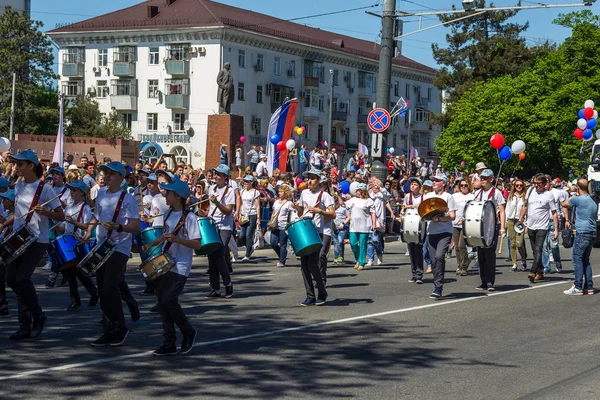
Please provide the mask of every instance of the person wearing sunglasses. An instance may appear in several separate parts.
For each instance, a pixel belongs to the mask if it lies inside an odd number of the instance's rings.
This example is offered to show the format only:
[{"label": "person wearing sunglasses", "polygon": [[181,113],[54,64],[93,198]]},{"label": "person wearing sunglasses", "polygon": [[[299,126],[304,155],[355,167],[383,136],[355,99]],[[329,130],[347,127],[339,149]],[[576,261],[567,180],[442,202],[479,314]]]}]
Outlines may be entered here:
[{"label": "person wearing sunglasses", "polygon": [[[507,231],[509,239],[509,246],[512,265],[511,271],[516,272],[520,267],[520,271],[525,271],[527,267],[526,264],[527,253],[524,238],[524,230],[519,231],[515,230],[515,223],[517,223],[525,198],[525,194],[526,192],[524,182],[517,178],[513,183],[506,203]],[[519,268],[517,263],[517,252],[520,256],[520,266]]]},{"label": "person wearing sunglasses", "polygon": [[457,263],[456,275],[467,276],[468,274],[468,269],[470,262],[467,248],[463,231],[463,227],[464,209],[467,202],[474,199],[474,195],[471,191],[471,186],[467,179],[458,179],[458,191],[452,194],[457,208],[456,214],[453,223],[453,240],[455,244]]},{"label": "person wearing sunglasses", "polygon": [[534,258],[528,278],[531,283],[542,281],[544,280],[544,271],[542,263],[542,248],[547,235],[551,216],[554,223],[554,231],[551,239],[556,240],[559,234],[558,227],[558,217],[555,199],[551,192],[546,189],[547,179],[543,173],[538,173],[533,177],[534,189],[527,195],[519,217],[519,222],[524,222],[528,230],[528,234],[533,251]]}]

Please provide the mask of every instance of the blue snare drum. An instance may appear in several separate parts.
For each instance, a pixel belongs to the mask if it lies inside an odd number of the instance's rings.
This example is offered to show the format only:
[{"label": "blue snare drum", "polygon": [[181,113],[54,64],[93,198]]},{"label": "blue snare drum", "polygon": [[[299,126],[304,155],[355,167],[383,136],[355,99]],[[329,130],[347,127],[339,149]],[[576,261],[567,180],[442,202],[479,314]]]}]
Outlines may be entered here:
[{"label": "blue snare drum", "polygon": [[78,261],[78,263],[82,261],[89,253],[94,246],[96,241],[95,239],[90,239],[90,243],[80,242],[75,245],[75,247],[74,251]]},{"label": "blue snare drum", "polygon": [[199,217],[198,222],[199,230],[201,238],[201,245],[200,249],[194,251],[198,255],[210,255],[220,249],[223,245],[218,231],[215,223],[213,219],[209,217]]},{"label": "blue snare drum", "polygon": [[61,271],[75,267],[79,261],[76,256],[75,251],[75,246],[77,245],[78,241],[73,235],[69,234],[63,234],[51,243],[51,245],[54,250],[54,255],[57,259],[57,265],[59,265],[59,270]]},{"label": "blue snare drum", "polygon": [[289,224],[286,228],[286,232],[296,255],[301,257],[309,255],[319,251],[322,246],[322,241],[312,219],[305,218],[301,218]]},{"label": "blue snare drum", "polygon": [[138,243],[138,247],[140,252],[140,256],[143,262],[147,259],[151,257],[160,253],[162,248],[162,244],[151,248],[146,251],[144,251],[140,243],[147,246],[162,236],[164,231],[162,226],[158,226],[154,227],[149,227],[145,229],[140,233]]},{"label": "blue snare drum", "polygon": [[[137,238],[141,235],[138,233],[133,233],[132,236],[132,247],[131,252],[136,253],[140,253],[143,251],[141,247],[140,240]],[[149,222],[140,221],[140,232],[152,226]]]}]

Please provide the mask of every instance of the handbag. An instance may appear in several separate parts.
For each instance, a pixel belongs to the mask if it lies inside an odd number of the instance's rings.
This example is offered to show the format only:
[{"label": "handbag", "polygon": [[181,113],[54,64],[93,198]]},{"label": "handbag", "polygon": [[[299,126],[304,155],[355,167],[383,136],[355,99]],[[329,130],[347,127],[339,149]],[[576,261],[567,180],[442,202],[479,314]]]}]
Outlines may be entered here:
[{"label": "handbag", "polygon": [[574,225],[574,223],[573,218],[575,214],[575,207],[572,207],[569,217],[570,221],[571,228],[567,229],[566,227],[561,230],[561,234],[563,246],[565,248],[569,248],[573,247],[574,235],[573,229]]},{"label": "handbag", "polygon": [[287,202],[283,203],[279,210],[276,213],[272,214],[267,224],[267,229],[270,230],[274,230],[278,228],[278,219],[281,209],[290,201],[285,201]]},{"label": "handbag", "polygon": [[[249,218],[248,216],[244,216],[242,215],[239,222],[239,226],[242,227],[247,227],[249,224],[250,223]],[[256,196],[251,203],[250,211],[252,211],[252,210],[254,206],[254,201],[256,200]],[[242,191],[242,195],[243,193],[245,191]]]},{"label": "handbag", "polygon": [[262,249],[265,245],[264,237],[260,229],[256,229],[253,241],[253,250],[255,250]]}]

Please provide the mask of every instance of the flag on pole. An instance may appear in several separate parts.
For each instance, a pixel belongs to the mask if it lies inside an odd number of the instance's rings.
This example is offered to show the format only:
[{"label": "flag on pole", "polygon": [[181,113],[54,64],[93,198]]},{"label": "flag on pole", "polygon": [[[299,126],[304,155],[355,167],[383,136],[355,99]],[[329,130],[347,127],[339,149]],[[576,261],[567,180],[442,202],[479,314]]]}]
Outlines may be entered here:
[{"label": "flag on pole", "polygon": [[409,158],[409,162],[414,158],[418,157],[419,156],[417,148],[416,148],[412,146],[410,148]]},{"label": "flag on pole", "polygon": [[281,151],[277,150],[276,146],[269,141],[273,135],[277,135],[285,144],[291,137],[292,131],[295,121],[295,116],[298,104],[298,99],[293,99],[286,102],[280,107],[275,112],[272,116],[269,125],[266,147],[267,155],[267,170],[271,176],[274,168],[279,168],[281,172],[285,172],[286,168],[288,153],[287,147]]},{"label": "flag on pole", "polygon": [[363,155],[368,155],[368,147],[364,144],[360,142],[358,142],[358,152],[362,154]]},{"label": "flag on pole", "polygon": [[64,132],[63,110],[64,106],[64,93],[60,97],[60,109],[59,124],[57,136],[54,150],[52,162],[56,162],[61,168],[63,164],[63,154]]}]

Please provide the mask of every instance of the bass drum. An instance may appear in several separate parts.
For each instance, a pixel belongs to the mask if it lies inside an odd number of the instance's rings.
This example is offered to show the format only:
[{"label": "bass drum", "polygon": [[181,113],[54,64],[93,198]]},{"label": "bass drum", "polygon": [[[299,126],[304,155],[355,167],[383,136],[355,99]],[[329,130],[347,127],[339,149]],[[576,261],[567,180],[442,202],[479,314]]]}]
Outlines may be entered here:
[{"label": "bass drum", "polygon": [[423,244],[425,240],[427,228],[427,224],[420,216],[417,209],[413,208],[406,208],[402,214],[402,220],[400,228],[400,235],[402,242],[408,243]]},{"label": "bass drum", "polygon": [[463,232],[467,245],[471,247],[489,248],[495,245],[497,229],[497,217],[495,204],[491,200],[481,201],[469,200],[465,206],[463,222]]}]

